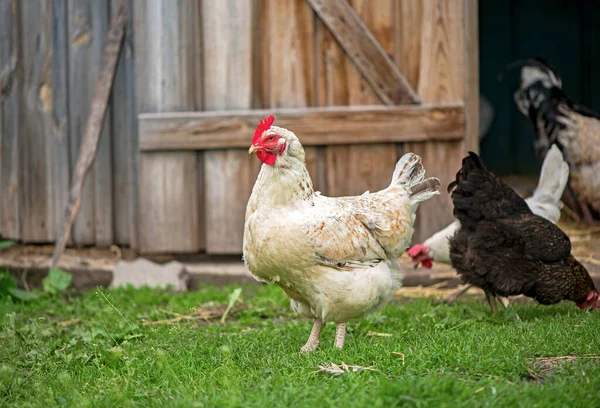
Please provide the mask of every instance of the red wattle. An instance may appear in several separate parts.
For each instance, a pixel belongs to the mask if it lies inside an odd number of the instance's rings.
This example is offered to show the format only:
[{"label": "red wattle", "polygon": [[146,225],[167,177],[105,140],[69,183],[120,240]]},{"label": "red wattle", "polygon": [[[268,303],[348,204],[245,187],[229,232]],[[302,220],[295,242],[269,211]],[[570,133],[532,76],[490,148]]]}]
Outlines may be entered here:
[{"label": "red wattle", "polygon": [[256,151],[256,156],[264,163],[268,165],[272,165],[275,163],[276,159],[276,154],[264,151]]}]

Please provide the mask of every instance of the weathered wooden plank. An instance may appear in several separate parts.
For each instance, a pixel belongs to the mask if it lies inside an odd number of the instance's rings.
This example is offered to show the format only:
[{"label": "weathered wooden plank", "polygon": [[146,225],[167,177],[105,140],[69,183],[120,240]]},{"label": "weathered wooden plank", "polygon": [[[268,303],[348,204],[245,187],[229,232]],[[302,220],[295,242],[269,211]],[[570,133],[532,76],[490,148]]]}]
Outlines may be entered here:
[{"label": "weathered wooden plank", "polygon": [[[240,2],[236,0],[202,3],[203,31],[203,57],[205,62],[203,76],[204,110],[246,109],[252,107],[253,47],[252,38],[254,17],[252,2]],[[246,149],[216,150],[206,152],[204,159],[204,198],[206,219],[202,226],[206,235],[206,252],[213,254],[241,253],[242,248],[245,208],[259,169],[259,163],[255,157],[249,156]]]},{"label": "weathered wooden plank", "polygon": [[[53,123],[51,125],[50,139],[51,177],[54,187],[51,192],[53,196],[53,216],[55,221],[53,234],[54,240],[60,235],[61,221],[64,214],[68,199],[70,176],[69,128],[68,95],[68,52],[69,48],[68,27],[67,0],[53,0],[52,5],[52,112]],[[73,244],[72,236],[68,243]]]},{"label": "weathered wooden plank", "polygon": [[[198,36],[201,25],[199,3],[192,0],[185,0],[174,2],[167,0],[134,0],[136,108],[138,112],[188,111],[200,109],[201,67],[200,53],[201,47]],[[197,185],[198,181],[198,160],[196,152],[149,152],[141,155],[139,168],[138,187],[137,243],[141,252],[194,252],[199,250],[199,214]]]},{"label": "weathered wooden plank", "polygon": [[[134,175],[137,151],[137,124],[135,106],[133,39],[132,0],[127,0],[127,12],[128,16],[123,46],[119,59],[115,76],[111,98],[112,120],[112,141],[113,149],[112,153],[113,171],[113,213],[114,243],[121,245],[127,245],[131,244],[132,231],[135,227],[133,208],[133,202],[137,193]],[[120,0],[111,0],[111,14],[117,13]]]},{"label": "weathered wooden plank", "polygon": [[326,24],[355,65],[384,104],[390,105],[402,103],[418,103],[419,99],[398,68],[380,45],[352,7],[346,0],[307,0],[319,16],[322,21]]},{"label": "weathered wooden plank", "polygon": [[0,206],[2,221],[2,234],[4,238],[21,239],[21,207],[20,192],[22,187],[20,178],[21,160],[20,152],[22,131],[21,123],[22,107],[21,91],[22,87],[22,69],[19,57],[20,52],[19,37],[20,9],[23,3],[6,0],[2,0],[0,4],[0,97],[2,113],[1,156],[0,183],[3,188],[0,198]]},{"label": "weathered wooden plank", "polygon": [[380,190],[389,185],[396,161],[396,152],[393,144],[380,144],[368,145],[357,144],[331,147],[326,148],[326,159],[327,193],[332,196],[338,196],[359,195],[368,190],[372,192]]},{"label": "weathered wooden plank", "polygon": [[395,7],[394,12],[395,21],[394,28],[394,59],[413,89],[418,89],[419,81],[422,42],[421,35],[424,17],[423,12],[424,0],[403,0],[394,2]]},{"label": "weathered wooden plank", "polygon": [[277,125],[292,130],[306,146],[318,146],[334,144],[375,143],[462,139],[464,132],[464,111],[461,105],[422,105],[393,107],[361,106],[259,110],[212,112],[189,112],[139,115],[140,149],[144,151],[189,150],[219,149],[226,148],[247,148],[251,140],[252,132],[259,120],[270,114],[275,114]]},{"label": "weathered wooden plank", "polygon": [[259,48],[267,62],[264,81],[267,81],[267,108],[314,106],[315,102],[314,75],[314,44],[315,16],[305,0],[291,0],[287,1],[271,0],[263,0],[265,19],[262,29],[266,30],[263,39],[266,43]]},{"label": "weathered wooden plank", "polygon": [[466,123],[465,142],[466,150],[470,151],[479,152],[479,134],[480,130],[479,119],[479,46],[478,23],[478,0],[465,0],[464,10],[465,16],[464,16],[466,60],[465,65],[465,92],[464,90]]},{"label": "weathered wooden plank", "polygon": [[25,242],[48,242],[53,240],[55,220],[52,205],[52,192],[54,188],[52,173],[52,159],[49,153],[51,143],[52,115],[52,12],[50,2],[23,2],[21,12],[21,56],[24,75],[23,80],[23,118],[27,119],[22,121],[23,141],[20,147],[22,160],[22,216],[21,237]]},{"label": "weathered wooden plank", "polygon": [[[366,144],[335,146],[328,146],[325,150],[325,169],[327,184],[326,193],[333,196],[342,196],[362,194],[365,190],[376,191],[387,186],[396,161],[396,151],[393,143],[385,144]],[[344,64],[326,68],[327,78],[341,77],[347,81],[341,88],[346,90],[341,93],[336,90],[331,91],[327,85],[333,85],[337,88],[335,80],[327,80],[324,88],[320,86],[319,91],[324,89],[327,96],[326,105],[345,104],[343,97],[347,95],[347,102],[352,105],[382,104],[379,99],[358,73],[350,59],[344,56]],[[393,2],[389,0],[382,0],[378,1],[377,7],[372,7],[372,3],[366,0],[352,0],[350,4],[385,52],[391,54],[393,46]],[[328,60],[321,60],[326,65]],[[343,98],[337,99],[337,95]],[[329,44],[330,50],[333,45]]]},{"label": "weathered wooden plank", "polygon": [[[395,59],[425,103],[464,103],[465,78],[464,73],[465,56],[464,51],[464,10],[462,1],[444,0],[421,1],[417,0],[404,0],[396,3],[395,52]],[[439,177],[442,182],[441,197],[437,197],[422,204],[418,210],[415,228],[417,232],[413,238],[413,242],[421,241],[451,222],[453,218],[450,196],[446,193],[445,188],[458,170],[464,151],[464,141],[459,140],[416,143],[407,143],[398,147],[398,155],[411,151],[422,156],[428,175]],[[462,138],[464,138],[466,124],[463,122]]]},{"label": "weathered wooden plank", "polygon": [[[92,0],[68,0],[69,75],[69,111],[71,164],[75,163],[83,135],[85,123],[88,115],[95,81],[98,75],[104,40],[108,24],[109,10],[107,0],[96,1]],[[112,241],[112,196],[111,175],[112,169],[110,153],[111,146],[110,135],[110,112],[106,113],[95,162],[85,182],[80,209],[73,227],[73,237],[76,245],[107,244]]]},{"label": "weathered wooden plank", "polygon": [[[316,21],[316,15],[305,0],[294,0],[282,2],[275,0],[265,0],[263,3],[265,12],[260,20],[260,26],[261,38],[260,49],[266,50],[263,57],[261,84],[267,84],[260,87],[264,95],[262,99],[266,103],[254,107],[277,108],[296,108],[316,105],[315,39]],[[318,190],[323,190],[325,186],[323,167],[323,148],[305,148],[307,159],[310,163],[308,169],[313,180],[314,187]]]},{"label": "weathered wooden plank", "polygon": [[61,224],[61,231],[56,243],[52,258],[51,268],[55,268],[58,264],[70,233],[81,202],[81,195],[85,179],[94,162],[99,146],[99,139],[101,135],[104,120],[108,108],[111,91],[117,64],[123,41],[126,22],[126,0],[121,0],[118,11],[112,18],[105,38],[98,76],[95,82],[89,111],[86,121],[83,135],[72,174],[72,181],[70,186],[67,206]]},{"label": "weathered wooden plank", "polygon": [[[140,214],[143,219],[150,219],[153,215],[155,218],[150,227],[143,226],[140,231],[139,240],[140,247],[145,252],[181,252],[196,251],[198,246],[198,194],[191,194],[190,191],[196,193],[197,177],[197,156],[193,154],[183,154],[176,152],[145,154],[141,156],[139,179],[140,186],[151,186],[158,192],[152,198],[152,206],[147,206],[145,202],[141,202]],[[178,203],[175,214],[165,212],[174,210],[173,197],[185,197],[184,202]],[[173,175],[184,175],[184,180],[175,180]],[[154,232],[158,235],[153,235],[148,232]]]},{"label": "weathered wooden plank", "polygon": [[416,90],[424,103],[456,103],[464,102],[465,82],[465,18],[464,1],[446,0],[433,0],[423,2],[423,22],[421,32],[421,57],[419,65],[419,84]]}]

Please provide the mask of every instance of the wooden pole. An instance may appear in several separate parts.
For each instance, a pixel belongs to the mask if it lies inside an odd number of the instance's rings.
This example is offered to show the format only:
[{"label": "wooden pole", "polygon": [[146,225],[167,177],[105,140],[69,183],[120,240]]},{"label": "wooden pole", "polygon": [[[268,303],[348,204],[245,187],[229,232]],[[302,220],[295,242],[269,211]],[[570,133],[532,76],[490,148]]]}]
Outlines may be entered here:
[{"label": "wooden pole", "polygon": [[61,230],[62,234],[58,237],[52,259],[51,268],[56,267],[68,240],[72,226],[81,202],[81,194],[85,178],[94,160],[111,90],[118,59],[121,49],[127,15],[126,14],[126,0],[121,0],[118,12],[112,18],[107,35],[99,74],[95,86],[89,113],[82,142],[73,172],[72,181]]}]

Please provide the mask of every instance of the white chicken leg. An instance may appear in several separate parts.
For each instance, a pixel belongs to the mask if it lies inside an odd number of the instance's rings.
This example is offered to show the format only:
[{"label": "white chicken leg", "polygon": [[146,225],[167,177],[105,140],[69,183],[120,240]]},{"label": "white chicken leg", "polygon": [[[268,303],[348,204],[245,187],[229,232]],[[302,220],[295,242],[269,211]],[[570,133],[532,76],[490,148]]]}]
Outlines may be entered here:
[{"label": "white chicken leg", "polygon": [[347,323],[345,322],[343,323],[337,323],[336,328],[336,332],[334,345],[339,349],[342,349],[344,345],[345,341],[346,331],[347,327]]},{"label": "white chicken leg", "polygon": [[[313,351],[317,349],[319,342],[320,335],[324,325],[321,319],[315,319],[310,335],[305,345],[300,349],[301,353],[305,353]],[[337,335],[336,338],[337,341]],[[343,340],[342,343],[343,345]]]}]

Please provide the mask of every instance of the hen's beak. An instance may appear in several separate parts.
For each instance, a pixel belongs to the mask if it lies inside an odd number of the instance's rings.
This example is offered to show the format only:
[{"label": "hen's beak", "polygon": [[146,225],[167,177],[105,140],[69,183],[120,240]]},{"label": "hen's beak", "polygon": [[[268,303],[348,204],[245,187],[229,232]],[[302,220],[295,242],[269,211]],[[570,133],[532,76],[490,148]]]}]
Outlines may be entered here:
[{"label": "hen's beak", "polygon": [[249,155],[253,154],[254,153],[258,150],[259,150],[259,148],[254,146],[255,145],[251,145],[248,151]]}]

